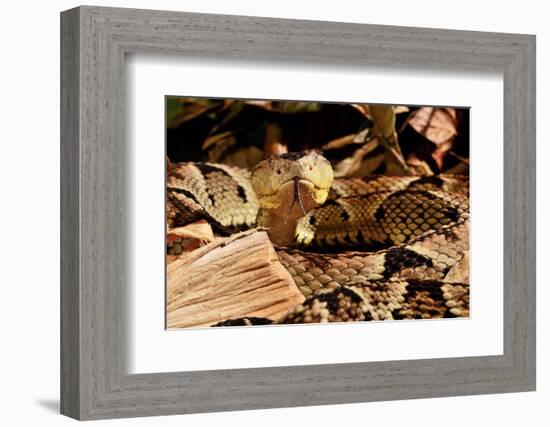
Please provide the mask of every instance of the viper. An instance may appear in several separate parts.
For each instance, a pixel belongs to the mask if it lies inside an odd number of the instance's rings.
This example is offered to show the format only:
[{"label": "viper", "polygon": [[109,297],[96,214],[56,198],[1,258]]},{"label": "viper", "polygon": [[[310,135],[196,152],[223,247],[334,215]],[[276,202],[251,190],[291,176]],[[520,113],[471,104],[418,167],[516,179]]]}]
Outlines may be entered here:
[{"label": "viper", "polygon": [[[451,175],[423,176],[375,176],[335,179],[330,162],[314,150],[273,156],[261,162],[251,171],[220,164],[197,162],[171,164],[167,179],[167,224],[169,229],[205,218],[219,235],[227,235],[241,230],[260,226],[265,227],[281,262],[307,299],[288,313],[279,323],[305,323],[370,320],[420,319],[469,316],[469,285],[468,275],[469,249],[469,182],[467,177]],[[241,318],[222,321],[217,326],[232,325],[267,324],[272,320],[260,318]]]}]

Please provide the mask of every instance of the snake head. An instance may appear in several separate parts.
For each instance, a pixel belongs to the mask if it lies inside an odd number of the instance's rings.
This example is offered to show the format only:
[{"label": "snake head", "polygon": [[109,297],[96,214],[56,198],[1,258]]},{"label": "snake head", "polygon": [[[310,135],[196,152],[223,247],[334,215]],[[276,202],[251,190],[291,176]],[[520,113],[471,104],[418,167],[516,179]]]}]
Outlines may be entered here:
[{"label": "snake head", "polygon": [[280,216],[300,217],[305,216],[308,211],[321,205],[325,202],[334,178],[333,171],[329,161],[315,151],[303,151],[287,153],[276,156],[272,156],[258,164],[253,170],[251,176],[252,185],[262,209],[276,214]]}]

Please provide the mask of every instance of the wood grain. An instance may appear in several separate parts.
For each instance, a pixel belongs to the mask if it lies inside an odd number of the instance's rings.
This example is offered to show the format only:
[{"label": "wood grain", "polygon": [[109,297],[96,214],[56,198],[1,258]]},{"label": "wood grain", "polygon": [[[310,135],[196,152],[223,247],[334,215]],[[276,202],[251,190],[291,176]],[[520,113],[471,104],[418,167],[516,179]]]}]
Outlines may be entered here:
[{"label": "wood grain", "polygon": [[61,408],[61,412],[72,417],[78,417],[80,413],[81,384],[78,380],[80,373],[80,333],[79,328],[80,314],[78,302],[80,298],[79,263],[79,226],[80,222],[79,211],[79,138],[80,116],[75,113],[79,108],[80,89],[78,75],[80,67],[80,36],[80,16],[77,9],[66,12],[61,22],[61,85],[63,92],[63,101],[61,105],[61,140],[60,163],[62,167],[61,192],[61,332]]},{"label": "wood grain", "polygon": [[[535,36],[416,28],[122,9],[83,7],[62,13],[61,176],[61,247],[61,308],[62,312],[61,351],[61,413],[80,419],[92,419],[312,405],[535,390]],[[422,69],[501,71],[504,79],[504,354],[495,356],[301,366],[147,374],[128,374],[126,304],[132,277],[127,255],[132,236],[127,234],[129,150],[125,136],[125,92],[124,63],[126,55],[135,53],[168,54],[189,57],[207,57],[214,61],[252,61],[290,62],[299,67],[319,66],[360,71],[362,66],[414,67]]]},{"label": "wood grain", "polygon": [[183,259],[177,259],[167,266],[167,328],[199,327],[210,326],[224,320],[245,317],[265,317],[276,321],[283,316],[291,309],[305,300],[289,273],[281,264],[265,231],[240,233],[230,238],[216,241],[196,250]]}]

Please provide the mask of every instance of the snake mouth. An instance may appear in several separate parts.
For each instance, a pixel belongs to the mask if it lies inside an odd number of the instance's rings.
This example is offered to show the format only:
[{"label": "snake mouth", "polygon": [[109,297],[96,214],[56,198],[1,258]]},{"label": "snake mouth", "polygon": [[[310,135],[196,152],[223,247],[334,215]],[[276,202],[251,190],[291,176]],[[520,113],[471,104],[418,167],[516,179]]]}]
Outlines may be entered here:
[{"label": "snake mouth", "polygon": [[286,181],[278,187],[277,191],[269,195],[264,195],[258,198],[262,208],[276,212],[283,217],[305,216],[309,210],[320,205],[317,195],[321,190],[310,181],[299,176],[296,176]]},{"label": "snake mouth", "polygon": [[[293,195],[292,202],[289,208],[289,213],[291,213],[293,209],[297,202],[300,209],[304,216],[308,214],[307,213],[303,206],[302,199],[300,193],[300,181],[304,181],[308,183],[310,183],[310,181],[306,181],[297,176],[292,177],[293,185]],[[315,189],[315,187],[313,184],[313,188]]]},{"label": "snake mouth", "polygon": [[277,191],[269,195],[258,195],[258,200],[262,209],[280,217],[288,219],[304,217],[313,209],[318,207],[324,203],[328,194],[328,190],[316,185],[311,181],[300,176],[296,175],[277,187]]},{"label": "snake mouth", "polygon": [[308,191],[317,191],[322,188],[308,179],[299,176],[295,176],[281,183],[275,190],[270,193],[264,193],[260,195],[263,197],[271,197],[281,193],[282,192],[287,190],[291,185],[293,189],[293,195],[294,197],[294,192],[299,191],[299,186],[301,185],[308,188]]}]

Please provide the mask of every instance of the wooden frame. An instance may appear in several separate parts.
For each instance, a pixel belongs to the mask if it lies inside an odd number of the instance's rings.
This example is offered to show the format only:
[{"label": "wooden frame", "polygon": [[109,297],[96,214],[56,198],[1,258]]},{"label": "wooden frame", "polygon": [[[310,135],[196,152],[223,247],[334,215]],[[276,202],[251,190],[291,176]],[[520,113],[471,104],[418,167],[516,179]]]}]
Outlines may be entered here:
[{"label": "wooden frame", "polygon": [[[61,412],[77,419],[92,419],[204,412],[523,391],[535,390],[535,36],[397,27],[142,10],[82,7],[61,13],[61,231]],[[357,65],[366,64],[499,71],[504,75],[504,355],[493,356],[245,369],[128,375],[125,370],[125,282],[127,277],[125,228],[126,149],[124,139],[124,57],[131,52],[167,53],[180,55]]]}]

